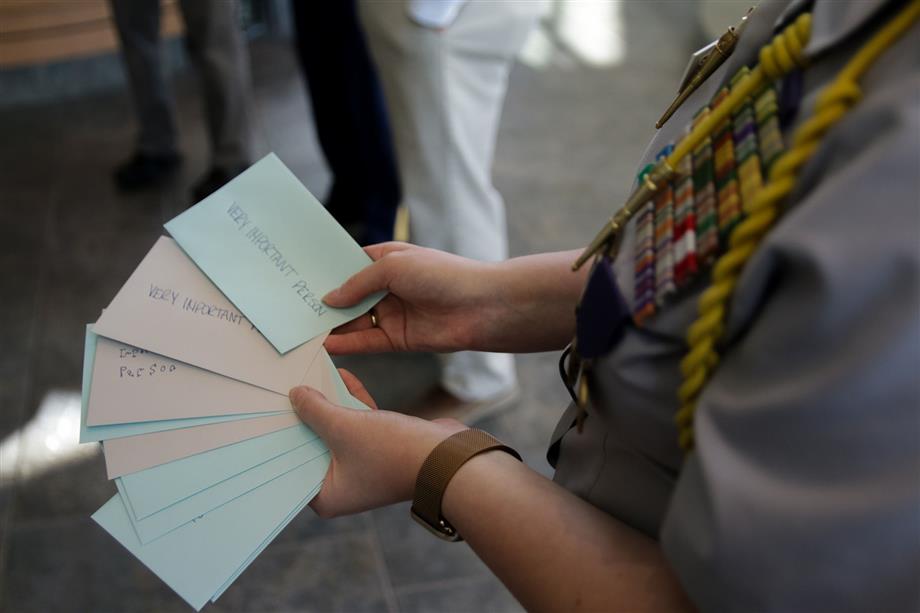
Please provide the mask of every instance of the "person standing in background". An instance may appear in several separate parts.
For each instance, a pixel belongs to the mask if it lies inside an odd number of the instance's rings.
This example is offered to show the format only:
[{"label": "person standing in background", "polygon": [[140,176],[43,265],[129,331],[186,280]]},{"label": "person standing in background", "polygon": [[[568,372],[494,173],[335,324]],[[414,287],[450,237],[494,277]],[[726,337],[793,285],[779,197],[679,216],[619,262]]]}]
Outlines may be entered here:
[{"label": "person standing in background", "polygon": [[326,208],[352,235],[361,245],[392,241],[396,212],[400,198],[399,179],[384,99],[358,19],[355,0],[337,0],[333,2],[304,2],[292,0],[291,4],[296,28],[296,49],[307,84],[318,139],[332,176],[332,185],[325,201]]},{"label": "person standing in background", "polygon": [[[404,203],[410,214],[410,242],[483,261],[503,261],[509,256],[504,201],[492,183],[491,170],[500,115],[512,62],[543,9],[542,2],[475,3],[462,0],[406,0],[397,2],[361,2],[359,12],[382,83],[393,131]],[[405,412],[430,418],[450,416],[470,423],[513,404],[519,395],[513,358],[509,354],[462,352],[442,356],[441,384]]]},{"label": "person standing in background", "polygon": [[[211,168],[193,187],[194,202],[201,200],[244,170],[251,163],[253,134],[252,96],[248,53],[239,24],[239,4],[234,0],[179,0],[185,24],[187,51],[200,77],[211,152]],[[157,186],[177,170],[181,163],[174,100],[164,79],[160,51],[160,0],[110,0],[139,125],[138,138],[134,155],[114,171],[116,186],[127,191]]]}]

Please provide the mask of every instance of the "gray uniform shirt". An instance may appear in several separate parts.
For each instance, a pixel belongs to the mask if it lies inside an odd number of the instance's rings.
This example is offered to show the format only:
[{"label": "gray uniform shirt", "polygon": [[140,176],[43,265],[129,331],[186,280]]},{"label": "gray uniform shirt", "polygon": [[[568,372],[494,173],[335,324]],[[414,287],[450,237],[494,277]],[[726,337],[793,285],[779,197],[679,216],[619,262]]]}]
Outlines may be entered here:
[{"label": "gray uniform shirt", "polygon": [[[638,329],[629,324],[621,342],[595,364],[589,413],[583,433],[574,431],[571,406],[553,437],[560,445],[555,479],[588,501],[657,539],[689,596],[704,611],[920,611],[920,190],[920,30],[916,25],[861,80],[865,97],[826,137],[802,171],[783,215],[745,267],[730,304],[720,363],[699,399],[695,423],[696,448],[685,460],[678,448],[674,416],[687,328],[697,315],[697,300],[709,279],[705,279]],[[816,96],[860,46],[906,3],[839,0],[815,3],[799,122],[811,116]],[[733,56],[683,105],[651,142],[640,167],[681,134],[682,129],[742,65],[755,65],[758,51],[793,7],[782,1],[759,5]],[[620,290],[631,305],[633,227],[629,227],[616,266]]]}]

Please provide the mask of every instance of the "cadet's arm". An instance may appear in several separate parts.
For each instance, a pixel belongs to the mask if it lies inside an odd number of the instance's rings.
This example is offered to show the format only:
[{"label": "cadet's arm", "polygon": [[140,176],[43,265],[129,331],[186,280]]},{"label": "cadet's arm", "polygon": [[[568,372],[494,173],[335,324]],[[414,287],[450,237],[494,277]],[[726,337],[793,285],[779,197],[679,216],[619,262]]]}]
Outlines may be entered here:
[{"label": "cadet's arm", "polygon": [[480,557],[529,611],[613,611],[618,610],[681,611],[693,609],[664,558],[657,543],[589,504],[501,451],[493,451],[475,457],[462,466],[447,486],[441,511]]},{"label": "cadet's arm", "polygon": [[[656,543],[555,484],[503,452],[493,451],[476,456],[461,466],[447,485],[442,503],[442,513],[527,609],[552,611],[575,610],[680,610],[690,608]],[[291,393],[292,404],[298,414],[330,447],[332,459],[322,490],[310,504],[322,518],[364,511],[412,498],[419,469],[436,445],[465,427],[451,420],[430,421],[382,410],[360,411],[335,405],[315,390],[296,387]],[[343,371],[343,378],[350,392],[373,408],[375,402],[352,374]]]},{"label": "cadet's arm", "polygon": [[575,309],[588,269],[572,272],[571,265],[577,256],[576,251],[525,256],[498,263],[486,263],[403,243],[384,243],[364,249],[375,262],[351,277],[340,287],[325,296],[324,301],[332,307],[351,307],[376,292],[386,290],[389,294],[376,307],[381,329],[375,331],[367,318],[359,318],[334,330],[325,343],[332,354],[364,353],[401,350],[446,352],[464,350],[519,352],[559,350],[571,339],[575,328]]},{"label": "cadet's arm", "polygon": [[489,338],[474,340],[477,349],[494,351],[527,352],[561,350],[572,338],[575,331],[575,307],[581,294],[590,266],[583,267],[578,271],[572,271],[571,267],[581,250],[547,253],[513,258],[496,266],[493,279],[502,296],[503,310],[495,325],[482,330]]}]

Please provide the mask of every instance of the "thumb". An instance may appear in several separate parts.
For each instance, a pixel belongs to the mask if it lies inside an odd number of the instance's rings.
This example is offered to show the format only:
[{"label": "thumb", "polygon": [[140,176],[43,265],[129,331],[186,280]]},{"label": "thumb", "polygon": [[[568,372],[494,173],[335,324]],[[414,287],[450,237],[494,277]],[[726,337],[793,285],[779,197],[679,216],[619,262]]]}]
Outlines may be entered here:
[{"label": "thumb", "polygon": [[292,407],[299,418],[322,438],[325,439],[335,421],[341,413],[338,407],[328,401],[322,393],[308,386],[298,386],[290,390],[289,395]]},{"label": "thumb", "polygon": [[373,293],[383,290],[387,290],[391,279],[392,271],[389,258],[383,258],[366,267],[352,276],[340,287],[331,291],[323,297],[323,302],[332,307],[348,307],[356,304]]}]

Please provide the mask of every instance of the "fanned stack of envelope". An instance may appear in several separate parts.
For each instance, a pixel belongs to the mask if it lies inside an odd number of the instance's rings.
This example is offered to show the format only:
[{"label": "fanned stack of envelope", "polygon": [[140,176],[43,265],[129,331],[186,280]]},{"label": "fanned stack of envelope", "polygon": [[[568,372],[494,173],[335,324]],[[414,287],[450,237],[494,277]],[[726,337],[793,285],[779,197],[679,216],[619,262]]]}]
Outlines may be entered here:
[{"label": "fanned stack of envelope", "polygon": [[318,389],[333,401],[355,408],[367,408],[349,394],[322,344],[329,330],[366,312],[381,296],[377,296],[351,309],[330,309],[319,298],[371,262],[361,249],[273,154],[165,226],[175,239],[160,237],[95,324],[86,326],[80,442],[102,442],[108,475],[119,493],[95,513],[92,518],[197,610],[216,599],[319,491],[329,463],[328,448],[293,412],[287,396],[289,389],[302,383]]}]

